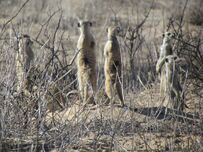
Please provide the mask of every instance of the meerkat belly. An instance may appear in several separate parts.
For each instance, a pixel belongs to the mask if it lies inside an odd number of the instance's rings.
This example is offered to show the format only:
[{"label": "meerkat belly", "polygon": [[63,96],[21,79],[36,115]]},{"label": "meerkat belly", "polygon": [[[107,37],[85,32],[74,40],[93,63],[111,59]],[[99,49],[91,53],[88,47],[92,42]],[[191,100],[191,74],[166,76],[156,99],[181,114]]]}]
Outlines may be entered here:
[{"label": "meerkat belly", "polygon": [[112,62],[111,58],[109,58],[105,60],[105,70],[107,73],[111,73],[111,68],[113,64],[113,60]]},{"label": "meerkat belly", "polygon": [[172,55],[172,49],[171,45],[162,45],[161,49],[163,53],[163,57],[164,56]]},{"label": "meerkat belly", "polygon": [[89,54],[83,53],[85,54],[81,53],[78,55],[78,67],[83,67],[85,69],[91,68],[91,69],[95,68],[96,65],[95,64],[96,62],[94,54]]},{"label": "meerkat belly", "polygon": [[116,75],[119,70],[120,72],[120,68],[119,64],[120,66],[120,61],[119,61],[115,58],[109,58],[105,60],[105,74],[111,76],[109,77],[114,78]]}]

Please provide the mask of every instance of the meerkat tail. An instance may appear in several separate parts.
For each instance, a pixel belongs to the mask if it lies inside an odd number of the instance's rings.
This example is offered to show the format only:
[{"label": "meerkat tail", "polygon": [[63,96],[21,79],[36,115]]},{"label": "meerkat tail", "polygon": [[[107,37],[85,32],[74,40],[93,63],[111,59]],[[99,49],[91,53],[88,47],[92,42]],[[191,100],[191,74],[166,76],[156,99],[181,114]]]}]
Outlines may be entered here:
[{"label": "meerkat tail", "polygon": [[110,80],[106,79],[105,82],[105,92],[108,98],[111,99],[112,99],[112,93],[111,84]]},{"label": "meerkat tail", "polygon": [[124,105],[124,101],[122,91],[121,84],[119,82],[116,84],[116,88],[118,95],[118,96],[122,105]]}]

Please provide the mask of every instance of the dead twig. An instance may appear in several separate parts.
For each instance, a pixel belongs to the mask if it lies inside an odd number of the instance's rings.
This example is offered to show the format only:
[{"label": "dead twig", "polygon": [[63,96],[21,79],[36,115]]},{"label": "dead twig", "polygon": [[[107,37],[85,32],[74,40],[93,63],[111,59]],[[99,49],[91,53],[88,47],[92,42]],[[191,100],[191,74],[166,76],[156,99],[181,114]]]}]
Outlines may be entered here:
[{"label": "dead twig", "polygon": [[22,5],[15,15],[13,16],[7,21],[6,22],[3,26],[1,31],[0,38],[2,36],[5,31],[6,26],[16,17],[18,16],[18,15],[25,6],[30,0],[26,0]]}]

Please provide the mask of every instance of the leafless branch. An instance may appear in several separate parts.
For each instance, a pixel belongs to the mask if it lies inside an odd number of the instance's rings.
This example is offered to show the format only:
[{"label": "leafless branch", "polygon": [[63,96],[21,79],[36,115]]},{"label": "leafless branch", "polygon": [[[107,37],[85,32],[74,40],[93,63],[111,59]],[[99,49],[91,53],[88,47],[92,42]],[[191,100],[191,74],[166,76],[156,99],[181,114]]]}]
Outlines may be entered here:
[{"label": "leafless branch", "polygon": [[0,38],[2,36],[4,32],[7,25],[15,18],[16,18],[21,11],[30,0],[26,0],[22,5],[18,11],[17,11],[15,15],[11,17],[7,22],[6,20],[6,24],[5,22],[1,31],[1,32],[0,36],[1,34]]}]

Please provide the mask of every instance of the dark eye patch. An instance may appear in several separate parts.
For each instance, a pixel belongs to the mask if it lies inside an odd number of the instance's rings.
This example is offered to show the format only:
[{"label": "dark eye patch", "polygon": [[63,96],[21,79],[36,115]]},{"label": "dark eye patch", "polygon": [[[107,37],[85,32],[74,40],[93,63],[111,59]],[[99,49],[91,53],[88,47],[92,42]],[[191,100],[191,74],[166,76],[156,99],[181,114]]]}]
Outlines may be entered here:
[{"label": "dark eye patch", "polygon": [[23,38],[30,38],[30,36],[26,34],[25,35],[24,33]]}]

